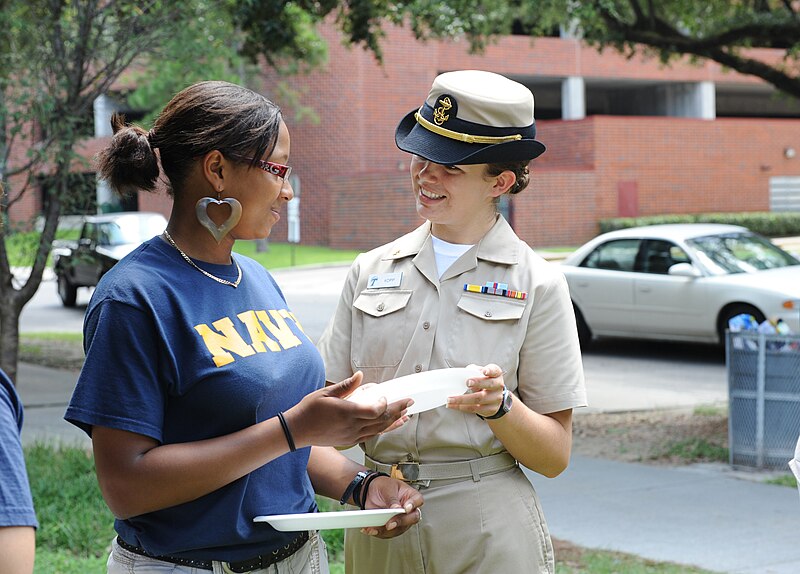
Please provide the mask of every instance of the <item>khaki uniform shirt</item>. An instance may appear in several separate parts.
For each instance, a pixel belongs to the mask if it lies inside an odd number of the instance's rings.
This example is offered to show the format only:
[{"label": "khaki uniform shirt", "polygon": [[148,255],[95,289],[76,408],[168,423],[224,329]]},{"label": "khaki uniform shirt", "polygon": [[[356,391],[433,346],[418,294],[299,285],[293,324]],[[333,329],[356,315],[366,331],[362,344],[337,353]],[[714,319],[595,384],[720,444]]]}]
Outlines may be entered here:
[{"label": "khaki uniform shirt", "polygon": [[[442,368],[496,363],[505,371],[505,385],[532,410],[544,414],[586,405],[582,365],[573,310],[564,276],[556,265],[546,262],[518,238],[504,218],[500,217],[480,242],[460,256],[439,280],[430,233],[430,222],[391,243],[360,255],[352,265],[336,312],[319,343],[329,381],[340,381],[359,369],[365,373],[364,382],[381,382],[408,374]],[[472,414],[440,408],[413,415],[410,421],[395,431],[380,435],[362,446],[369,457],[388,464],[409,461],[428,463],[468,460],[505,451],[486,422]],[[465,291],[464,284],[483,285],[487,282],[505,283],[509,289],[528,293],[525,300]],[[397,286],[370,288],[369,277],[399,272],[403,275]]]}]

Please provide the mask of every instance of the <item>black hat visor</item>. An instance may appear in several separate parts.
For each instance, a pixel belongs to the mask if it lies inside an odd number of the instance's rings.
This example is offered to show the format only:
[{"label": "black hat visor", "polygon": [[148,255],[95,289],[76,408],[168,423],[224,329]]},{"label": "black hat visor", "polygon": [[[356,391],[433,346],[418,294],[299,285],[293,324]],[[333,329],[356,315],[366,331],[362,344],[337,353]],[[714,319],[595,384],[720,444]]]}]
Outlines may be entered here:
[{"label": "black hat visor", "polygon": [[[414,110],[403,118],[396,129],[395,140],[398,148],[441,165],[497,163],[528,161],[542,154],[546,149],[544,145],[535,139],[535,124],[524,128],[494,128],[463,120],[452,120],[448,122],[447,129],[473,135],[497,137],[520,133],[523,139],[494,144],[468,143],[434,133],[418,123],[415,116],[418,110]],[[426,104],[420,112],[425,116],[426,107],[431,108]]]}]

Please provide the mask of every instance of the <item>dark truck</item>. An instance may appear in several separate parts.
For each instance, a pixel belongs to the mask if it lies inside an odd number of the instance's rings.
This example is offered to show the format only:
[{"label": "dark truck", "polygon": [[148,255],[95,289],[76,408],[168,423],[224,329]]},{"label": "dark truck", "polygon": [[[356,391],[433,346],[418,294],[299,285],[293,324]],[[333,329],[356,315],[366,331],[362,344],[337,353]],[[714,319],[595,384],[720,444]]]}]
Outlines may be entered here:
[{"label": "dark truck", "polygon": [[52,253],[59,297],[65,307],[75,307],[78,287],[94,287],[103,275],[120,260],[143,242],[163,232],[168,221],[161,214],[148,212],[118,212],[108,214],[88,216],[84,219],[79,239],[75,241],[58,240],[54,242]]}]

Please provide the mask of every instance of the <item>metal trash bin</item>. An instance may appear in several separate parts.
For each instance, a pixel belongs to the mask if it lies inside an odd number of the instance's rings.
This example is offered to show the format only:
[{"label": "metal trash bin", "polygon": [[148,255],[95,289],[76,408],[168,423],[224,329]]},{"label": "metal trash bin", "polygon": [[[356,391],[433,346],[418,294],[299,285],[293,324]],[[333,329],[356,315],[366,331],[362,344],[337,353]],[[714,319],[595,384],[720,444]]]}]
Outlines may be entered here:
[{"label": "metal trash bin", "polygon": [[792,335],[768,335],[751,332],[729,332],[726,336],[726,363],[729,393],[729,458],[731,466],[743,466],[759,468],[787,468],[788,461],[793,458],[800,431],[800,337]]}]

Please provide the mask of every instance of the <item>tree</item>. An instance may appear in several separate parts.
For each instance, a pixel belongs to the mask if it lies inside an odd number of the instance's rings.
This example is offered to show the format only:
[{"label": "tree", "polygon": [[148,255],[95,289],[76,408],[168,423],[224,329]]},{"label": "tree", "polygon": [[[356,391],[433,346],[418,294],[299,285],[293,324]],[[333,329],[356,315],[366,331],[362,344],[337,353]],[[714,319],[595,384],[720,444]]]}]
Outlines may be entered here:
[{"label": "tree", "polygon": [[78,200],[83,190],[74,187],[76,169],[83,160],[75,151],[76,144],[83,138],[79,124],[91,115],[94,99],[106,92],[137,59],[157,52],[186,19],[190,2],[94,0],[13,0],[3,2],[0,26],[0,169],[0,179],[6,188],[5,206],[9,209],[43,177],[50,182],[45,191],[42,231],[35,238],[28,277],[14,277],[6,248],[10,230],[4,226],[0,231],[0,366],[13,380],[16,376],[19,340],[19,315],[39,287],[61,214],[65,207]]},{"label": "tree", "polygon": [[[590,2],[569,2],[567,12],[579,26],[586,41],[600,48],[607,46],[632,56],[641,45],[665,62],[682,55],[706,58],[745,75],[755,75],[786,93],[800,99],[800,3],[790,0],[746,0],[693,2],[684,0],[651,1],[627,0],[597,0]],[[782,51],[782,57],[774,62],[761,60],[747,51],[752,48],[770,48]]]}]

